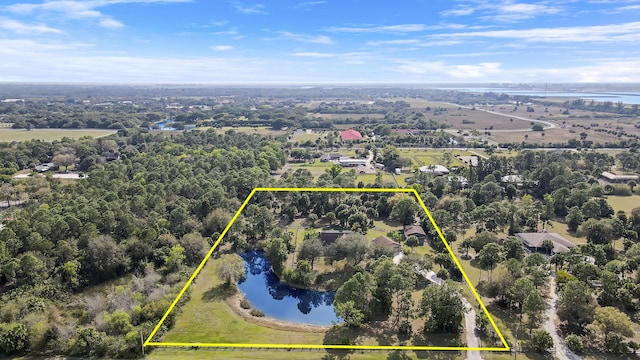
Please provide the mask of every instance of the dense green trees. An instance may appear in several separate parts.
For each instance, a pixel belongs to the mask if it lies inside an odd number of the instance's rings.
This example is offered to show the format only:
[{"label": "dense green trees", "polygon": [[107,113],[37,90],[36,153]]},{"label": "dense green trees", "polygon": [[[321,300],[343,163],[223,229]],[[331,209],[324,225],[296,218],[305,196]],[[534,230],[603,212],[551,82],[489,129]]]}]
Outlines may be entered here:
[{"label": "dense green trees", "polygon": [[420,303],[420,314],[425,320],[424,330],[428,332],[442,332],[459,333],[462,329],[462,321],[466,310],[462,301],[460,292],[456,287],[445,284],[440,286],[428,286],[424,291]]}]

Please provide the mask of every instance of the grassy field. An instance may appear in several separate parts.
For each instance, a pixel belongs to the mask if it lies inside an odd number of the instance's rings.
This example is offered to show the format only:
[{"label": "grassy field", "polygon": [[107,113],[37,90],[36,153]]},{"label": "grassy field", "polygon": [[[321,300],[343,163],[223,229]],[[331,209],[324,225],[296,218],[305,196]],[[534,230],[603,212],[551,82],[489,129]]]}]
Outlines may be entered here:
[{"label": "grassy field", "polygon": [[249,323],[237,314],[226,304],[220,282],[215,273],[216,258],[212,258],[207,263],[192,286],[191,298],[183,307],[181,312],[177,317],[174,328],[164,336],[163,341],[170,342],[240,343],[274,343],[274,342],[311,344],[323,342],[323,333],[303,333],[291,331],[276,330]]},{"label": "grassy field", "polygon": [[248,126],[232,127],[230,126],[220,127],[221,128],[213,127],[198,127],[194,129],[205,131],[209,129],[213,129],[219,133],[223,133],[229,130],[235,130],[233,131],[249,134],[256,134],[264,136],[272,135],[273,136],[285,135],[288,132],[281,130],[274,130],[270,127],[264,126],[254,127]]},{"label": "grassy field", "polygon": [[640,195],[636,195],[630,196],[607,196],[607,202],[613,207],[614,211],[625,211],[629,215],[632,209],[640,206]]},{"label": "grassy field", "polygon": [[318,117],[319,118],[335,120],[341,120],[349,118],[350,119],[358,120],[364,117],[375,119],[380,119],[384,118],[384,114],[378,113],[367,113],[345,114],[325,114],[313,113],[308,115],[308,117],[314,118]]},{"label": "grassy field", "polygon": [[185,358],[190,360],[211,359],[263,359],[267,360],[294,359],[306,360],[317,359],[325,359],[375,360],[384,359],[436,359],[459,360],[467,358],[462,354],[458,354],[454,352],[400,351],[354,351],[350,352],[344,351],[306,350],[297,351],[271,350],[226,350],[204,349],[193,350],[185,349],[156,349],[146,359],[159,360],[172,360]]},{"label": "grassy field", "polygon": [[449,166],[462,166],[465,164],[454,156],[461,155],[466,156],[475,155],[468,151],[436,150],[405,149],[398,149],[399,154],[404,157],[411,159],[413,167],[420,167],[426,165],[434,165],[438,164],[446,166],[444,158],[444,154],[447,153],[451,154],[451,162]]},{"label": "grassy field", "polygon": [[421,108],[425,109],[427,107],[431,107],[431,109],[442,108],[453,109],[457,109],[457,106],[455,105],[445,103],[429,101],[429,100],[417,98],[390,98],[384,100],[393,102],[396,101],[404,101],[409,103],[412,108]]},{"label": "grassy field", "polygon": [[26,141],[34,139],[49,142],[62,139],[64,137],[76,139],[86,136],[90,136],[96,138],[110,135],[116,133],[116,130],[96,129],[35,129],[31,130],[15,129],[4,129],[3,127],[0,131],[0,142]]}]

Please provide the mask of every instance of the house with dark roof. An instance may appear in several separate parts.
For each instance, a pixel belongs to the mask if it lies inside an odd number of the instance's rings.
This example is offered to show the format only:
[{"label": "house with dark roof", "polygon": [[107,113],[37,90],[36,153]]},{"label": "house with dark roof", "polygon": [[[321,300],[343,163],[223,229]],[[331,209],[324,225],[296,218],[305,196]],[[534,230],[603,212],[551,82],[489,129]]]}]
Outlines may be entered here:
[{"label": "house with dark roof", "polygon": [[422,227],[419,225],[414,225],[405,225],[403,229],[403,233],[406,240],[409,236],[415,236],[420,240],[418,241],[423,242],[426,238],[426,234]]},{"label": "house with dark roof", "polygon": [[386,236],[378,236],[372,241],[373,243],[374,244],[382,246],[387,247],[393,250],[394,254],[398,254],[401,250],[401,245],[393,240]]},{"label": "house with dark roof", "polygon": [[567,252],[572,248],[576,246],[575,244],[556,233],[549,233],[544,232],[540,233],[515,233],[516,237],[520,239],[523,243],[530,251],[541,252],[547,252],[543,247],[543,243],[546,240],[550,240],[553,244],[552,254]]},{"label": "house with dark roof", "polygon": [[343,131],[340,134],[342,141],[353,141],[362,140],[363,138],[361,134],[358,131],[351,129]]},{"label": "house with dark roof", "polygon": [[338,239],[344,235],[353,233],[353,231],[347,230],[326,230],[319,232],[318,238],[321,240],[326,244],[330,244],[333,243]]},{"label": "house with dark roof", "polygon": [[323,154],[320,159],[321,162],[327,162],[337,160],[341,158],[341,156],[342,155],[338,154],[333,153],[335,154]]}]

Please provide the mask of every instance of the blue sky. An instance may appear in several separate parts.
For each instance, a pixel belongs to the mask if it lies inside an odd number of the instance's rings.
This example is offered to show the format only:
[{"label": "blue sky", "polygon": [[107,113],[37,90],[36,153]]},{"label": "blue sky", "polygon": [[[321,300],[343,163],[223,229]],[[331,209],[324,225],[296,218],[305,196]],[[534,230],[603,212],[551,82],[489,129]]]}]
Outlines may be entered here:
[{"label": "blue sky", "polygon": [[640,0],[567,0],[545,1],[506,0],[416,0],[412,1],[352,0],[271,1],[179,0],[0,0],[0,81],[54,82],[233,83],[408,83],[511,82],[640,82]]}]

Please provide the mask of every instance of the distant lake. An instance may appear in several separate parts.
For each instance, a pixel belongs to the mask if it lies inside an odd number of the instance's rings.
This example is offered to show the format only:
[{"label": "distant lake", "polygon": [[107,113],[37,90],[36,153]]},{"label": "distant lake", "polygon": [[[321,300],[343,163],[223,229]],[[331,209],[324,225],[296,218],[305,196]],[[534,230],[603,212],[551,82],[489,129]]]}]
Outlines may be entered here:
[{"label": "distant lake", "polygon": [[326,292],[293,288],[281,282],[271,270],[270,263],[262,251],[251,251],[241,255],[244,261],[247,272],[246,279],[238,283],[238,287],[252,306],[263,312],[266,316],[285,321],[315,325],[329,325],[342,321],[336,316],[332,303],[336,292]]},{"label": "distant lake", "polygon": [[506,88],[486,88],[480,87],[478,88],[438,88],[442,90],[454,90],[468,92],[477,92],[482,93],[486,92],[501,93],[512,95],[544,97],[556,97],[579,98],[586,100],[591,100],[603,102],[606,101],[610,101],[614,103],[621,102],[627,104],[640,104],[640,92],[557,92],[547,91],[545,96],[545,91],[533,90],[522,90]]}]

